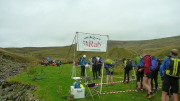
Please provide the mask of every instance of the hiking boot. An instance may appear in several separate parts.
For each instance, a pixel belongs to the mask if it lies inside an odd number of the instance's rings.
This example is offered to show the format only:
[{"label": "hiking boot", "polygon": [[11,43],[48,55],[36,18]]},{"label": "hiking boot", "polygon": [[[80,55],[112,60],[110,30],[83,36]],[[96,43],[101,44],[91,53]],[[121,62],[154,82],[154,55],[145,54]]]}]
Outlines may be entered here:
[{"label": "hiking boot", "polygon": [[150,92],[150,95],[153,97],[155,94],[152,92]]},{"label": "hiking boot", "polygon": [[141,91],[140,87],[139,89],[138,87],[137,92],[140,93]]},{"label": "hiking boot", "polygon": [[152,97],[151,94],[147,94],[145,97],[147,98],[151,98]]},{"label": "hiking boot", "polygon": [[149,96],[146,98],[150,98],[148,99],[152,98],[152,96],[150,93]]},{"label": "hiking boot", "polygon": [[154,89],[154,91],[152,92],[157,93],[158,91],[158,89]]},{"label": "hiking boot", "polygon": [[149,94],[148,94],[144,97],[148,98],[149,96]]},{"label": "hiking boot", "polygon": [[146,92],[146,89],[143,89],[142,92]]}]

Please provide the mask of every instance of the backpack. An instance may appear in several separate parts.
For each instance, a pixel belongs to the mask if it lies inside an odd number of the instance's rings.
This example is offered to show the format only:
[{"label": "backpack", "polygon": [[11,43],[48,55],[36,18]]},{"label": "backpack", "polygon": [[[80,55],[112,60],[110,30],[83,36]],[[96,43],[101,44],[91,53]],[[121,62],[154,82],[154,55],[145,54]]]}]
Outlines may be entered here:
[{"label": "backpack", "polygon": [[107,64],[115,64],[113,63],[115,62],[110,59],[106,59],[104,62]]},{"label": "backpack", "polygon": [[92,60],[93,65],[97,65],[98,62],[96,57],[93,57]]},{"label": "backpack", "polygon": [[168,67],[166,71],[166,75],[169,75],[173,77],[179,77],[180,75],[180,59],[174,58],[170,58],[169,66]]},{"label": "backpack", "polygon": [[129,70],[131,70],[133,66],[132,67],[132,62],[129,58],[126,63],[126,68]]},{"label": "backpack", "polygon": [[144,66],[144,61],[142,57],[138,64],[138,69],[145,67]]},{"label": "backpack", "polygon": [[157,57],[151,56],[151,66],[148,68],[153,71],[155,70],[158,70],[158,62],[156,58]]},{"label": "backpack", "polygon": [[97,64],[98,64],[102,65],[103,61],[103,60],[100,56],[100,58]]},{"label": "backpack", "polygon": [[156,70],[157,66],[158,67],[157,59],[153,56],[149,55],[145,55],[147,56],[143,57],[144,65],[144,67],[148,67],[149,69],[149,70],[153,71]]},{"label": "backpack", "polygon": [[160,59],[157,59],[157,66],[156,70],[159,71],[160,69],[161,64],[162,64]]},{"label": "backpack", "polygon": [[80,86],[80,82],[74,82],[74,88],[82,88]]},{"label": "backpack", "polygon": [[114,68],[115,67],[111,64],[108,64],[104,63],[104,65],[105,69],[111,71],[109,72],[113,72]]}]

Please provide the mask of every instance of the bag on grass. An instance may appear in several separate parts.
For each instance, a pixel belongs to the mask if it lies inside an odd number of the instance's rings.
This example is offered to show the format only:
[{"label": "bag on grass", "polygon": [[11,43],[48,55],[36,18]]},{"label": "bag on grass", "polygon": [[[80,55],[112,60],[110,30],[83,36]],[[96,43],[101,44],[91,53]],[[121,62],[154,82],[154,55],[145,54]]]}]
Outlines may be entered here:
[{"label": "bag on grass", "polygon": [[74,88],[81,88],[80,85],[82,83],[78,82],[74,82]]}]

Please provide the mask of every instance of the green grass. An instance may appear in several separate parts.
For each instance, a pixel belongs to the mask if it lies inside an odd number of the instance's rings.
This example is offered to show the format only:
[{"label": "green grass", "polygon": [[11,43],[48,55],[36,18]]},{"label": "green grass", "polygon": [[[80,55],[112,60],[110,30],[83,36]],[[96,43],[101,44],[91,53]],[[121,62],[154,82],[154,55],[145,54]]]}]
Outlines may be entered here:
[{"label": "green grass", "polygon": [[[70,86],[72,86],[74,81],[75,80],[71,79],[71,75],[72,65],[68,64],[70,65],[64,65],[60,67],[52,66],[46,66],[48,67],[42,66],[37,66],[28,70],[25,72],[21,74],[17,75],[10,80],[8,81],[12,83],[15,82],[20,82],[24,84],[36,85],[37,89],[35,93],[36,97],[41,99],[44,101],[66,101],[65,99],[61,98],[62,96],[67,95],[70,89]],[[126,92],[124,93],[111,94],[105,95],[101,95],[100,97],[96,96],[95,99],[95,101],[119,101],[117,100],[126,101],[132,101],[130,100],[139,101],[150,101],[150,99],[145,98],[146,93],[128,92]],[[134,82],[130,82],[127,84],[120,83],[114,84],[111,86],[106,87],[104,84],[102,92],[112,92],[119,91],[130,90],[135,89],[135,80]],[[116,71],[114,76],[118,77],[122,77],[123,73],[121,68],[120,67],[116,67],[115,69]],[[151,99],[154,101],[160,101],[161,94],[161,90],[159,90],[159,92]],[[86,99],[75,99],[78,101],[90,101],[93,99],[89,98],[84,98]],[[92,77],[92,73],[89,70],[89,68],[87,68],[87,75]],[[76,67],[77,76],[79,76],[80,71],[80,67]],[[124,79],[120,78],[114,78],[114,81],[121,81]],[[94,82],[99,83],[100,83],[100,79],[99,79]],[[103,81],[105,84],[105,78],[106,76],[104,75]],[[131,76],[132,74],[132,70],[130,74]],[[84,80],[81,81],[84,82]],[[86,91],[87,93],[87,88]]]}]

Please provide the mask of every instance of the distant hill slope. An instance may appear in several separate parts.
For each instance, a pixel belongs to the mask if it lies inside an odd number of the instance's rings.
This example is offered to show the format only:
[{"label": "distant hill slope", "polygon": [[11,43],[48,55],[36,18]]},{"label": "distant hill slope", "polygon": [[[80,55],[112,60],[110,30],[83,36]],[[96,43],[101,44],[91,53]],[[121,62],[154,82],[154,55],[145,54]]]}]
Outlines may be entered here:
[{"label": "distant hill slope", "polygon": [[0,49],[0,57],[1,59],[5,59],[17,62],[30,62],[31,60],[31,58],[22,56],[21,55],[17,55],[17,54],[6,51],[2,49]]},{"label": "distant hill slope", "polygon": [[156,39],[150,40],[134,41],[115,41],[111,40],[108,42],[108,46],[116,47],[127,48],[147,48],[145,47],[150,48],[157,48],[166,47],[170,47],[168,46],[173,47],[179,45],[180,45],[180,35],[178,36],[170,37],[166,38]]},{"label": "distant hill slope", "polygon": [[[152,54],[158,56],[159,58],[163,58],[172,48],[177,48],[180,52],[180,36],[174,36],[176,37],[172,37],[157,39],[150,40],[132,41],[119,41],[109,40],[108,43],[108,51],[107,53],[97,52],[75,52],[76,58],[80,57],[84,54],[88,55],[87,56],[87,58],[89,58],[93,56],[99,56],[116,59],[116,58],[120,58],[120,59],[124,57],[130,58],[134,58],[139,52],[140,50],[144,50],[149,53],[147,54]],[[43,58],[47,57],[51,57],[55,59],[72,59],[74,55],[74,44],[71,49],[70,51],[70,47],[72,46],[56,47],[34,47],[16,48],[4,48],[4,50],[14,53],[26,56],[32,56],[43,59]]]}]

